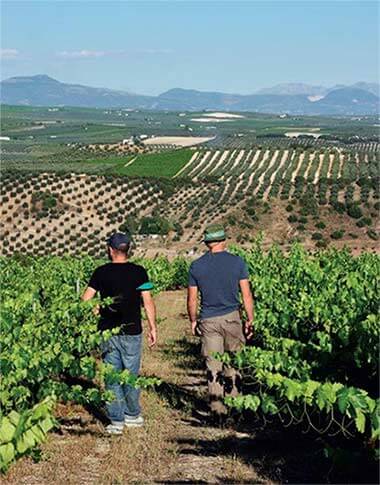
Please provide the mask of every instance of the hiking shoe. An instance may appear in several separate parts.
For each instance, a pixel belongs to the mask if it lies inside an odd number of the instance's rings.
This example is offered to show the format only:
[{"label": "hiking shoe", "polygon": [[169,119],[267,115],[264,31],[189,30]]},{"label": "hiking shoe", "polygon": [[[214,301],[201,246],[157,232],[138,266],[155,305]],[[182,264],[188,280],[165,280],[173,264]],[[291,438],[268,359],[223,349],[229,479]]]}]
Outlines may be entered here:
[{"label": "hiking shoe", "polygon": [[107,426],[106,427],[105,429],[108,434],[113,435],[119,435],[123,434],[124,423],[122,422],[118,423],[112,423]]},{"label": "hiking shoe", "polygon": [[144,419],[141,415],[137,416],[133,416],[125,415],[124,424],[127,427],[140,427],[144,425]]}]

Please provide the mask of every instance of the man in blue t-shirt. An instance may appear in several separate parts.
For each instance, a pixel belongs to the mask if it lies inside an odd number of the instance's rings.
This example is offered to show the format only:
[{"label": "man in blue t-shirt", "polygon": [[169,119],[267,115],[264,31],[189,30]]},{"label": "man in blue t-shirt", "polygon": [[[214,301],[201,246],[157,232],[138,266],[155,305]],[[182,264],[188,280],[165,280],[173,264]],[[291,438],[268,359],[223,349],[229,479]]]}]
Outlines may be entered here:
[{"label": "man in blue t-shirt", "polygon": [[[245,339],[252,338],[252,327],[254,314],[253,307],[253,299],[250,287],[248,271],[243,259],[226,251],[226,235],[223,227],[219,225],[207,226],[204,235],[204,239],[209,251],[191,264],[189,275],[188,298],[188,312],[193,336],[199,331],[202,343],[202,354],[206,361],[209,397],[211,411],[219,415],[226,414],[226,409],[222,401],[224,395],[237,396],[240,389],[240,375],[236,370],[230,367],[223,367],[223,363],[213,357],[213,353],[236,352],[245,344]],[[240,305],[239,290],[241,293],[244,307],[247,315],[247,319],[243,326],[240,316]],[[199,321],[197,322],[198,290],[201,298]]]}]

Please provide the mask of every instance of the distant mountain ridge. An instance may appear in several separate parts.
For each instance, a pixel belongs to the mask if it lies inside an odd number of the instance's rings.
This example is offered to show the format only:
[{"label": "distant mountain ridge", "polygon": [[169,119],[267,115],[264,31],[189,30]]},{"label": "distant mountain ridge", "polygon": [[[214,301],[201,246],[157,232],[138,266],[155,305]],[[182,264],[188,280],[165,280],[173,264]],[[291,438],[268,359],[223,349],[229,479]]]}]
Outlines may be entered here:
[{"label": "distant mountain ridge", "polygon": [[346,88],[355,88],[362,89],[371,93],[379,97],[380,95],[380,85],[376,83],[358,82],[350,86],[342,85],[336,85],[332,87],[317,86],[301,83],[282,83],[269,88],[264,88],[257,91],[253,94],[294,95],[302,94],[309,96],[324,96],[334,90]]},{"label": "distant mountain ridge", "polygon": [[97,88],[76,84],[62,83],[46,75],[12,77],[0,82],[0,101],[4,104],[40,106],[70,106],[100,108],[131,108],[136,109],[190,111],[214,110],[233,111],[248,111],[277,114],[284,113],[295,115],[373,115],[379,113],[379,84],[359,82],[351,86],[337,86],[330,88],[299,83],[287,83],[268,88],[262,89],[251,95],[230,94],[221,92],[208,92],[178,88],[171,89],[157,96],[148,96],[104,88]]}]

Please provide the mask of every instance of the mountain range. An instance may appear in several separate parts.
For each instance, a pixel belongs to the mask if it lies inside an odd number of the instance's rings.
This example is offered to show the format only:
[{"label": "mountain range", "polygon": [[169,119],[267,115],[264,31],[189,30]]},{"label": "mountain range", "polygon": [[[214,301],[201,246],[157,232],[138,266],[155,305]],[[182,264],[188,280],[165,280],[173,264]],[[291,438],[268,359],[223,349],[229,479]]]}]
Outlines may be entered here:
[{"label": "mountain range", "polygon": [[246,111],[277,114],[286,113],[294,115],[374,115],[379,113],[380,102],[379,93],[379,84],[360,82],[350,86],[338,85],[330,88],[299,83],[288,83],[262,89],[251,95],[230,94],[219,92],[208,92],[186,89],[175,88],[156,96],[148,96],[122,91],[104,88],[97,88],[76,84],[71,84],[60,82],[46,75],[11,77],[0,82],[0,99],[3,104],[35,106],[64,106],[102,108],[126,108],[156,110],[195,111],[210,110],[237,111]]}]

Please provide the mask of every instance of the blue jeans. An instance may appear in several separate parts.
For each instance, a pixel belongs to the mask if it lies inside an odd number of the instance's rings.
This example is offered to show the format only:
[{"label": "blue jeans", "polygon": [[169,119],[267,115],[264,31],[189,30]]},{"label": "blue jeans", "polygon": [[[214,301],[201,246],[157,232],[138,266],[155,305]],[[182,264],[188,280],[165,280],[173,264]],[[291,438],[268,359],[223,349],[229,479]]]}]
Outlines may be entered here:
[{"label": "blue jeans", "polygon": [[[138,335],[115,335],[101,345],[104,362],[111,364],[115,370],[122,370],[126,369],[137,376],[140,366],[142,347],[142,334]],[[111,391],[115,394],[115,399],[107,404],[107,411],[109,419],[113,422],[124,422],[124,414],[135,417],[139,415],[141,410],[139,401],[140,397],[140,389],[134,388],[130,385],[110,384],[106,384],[106,389]]]}]

